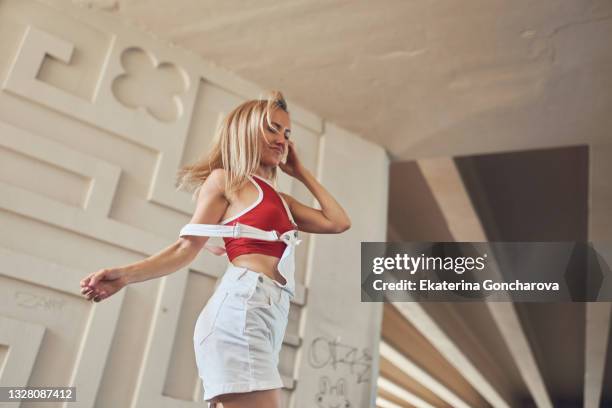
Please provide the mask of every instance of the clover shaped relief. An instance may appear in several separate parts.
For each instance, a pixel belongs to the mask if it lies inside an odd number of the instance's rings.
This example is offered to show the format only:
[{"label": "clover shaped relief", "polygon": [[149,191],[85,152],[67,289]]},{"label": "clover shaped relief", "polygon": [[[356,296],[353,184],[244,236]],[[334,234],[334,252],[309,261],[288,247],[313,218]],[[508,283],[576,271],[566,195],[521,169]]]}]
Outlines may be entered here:
[{"label": "clover shaped relief", "polygon": [[185,93],[189,87],[188,78],[185,72],[173,64],[168,62],[158,63],[154,56],[140,48],[132,47],[123,51],[121,55],[121,64],[125,72],[114,79],[112,85],[112,92],[116,99],[125,106],[135,109],[143,108],[158,120],[166,122],[176,121],[183,114],[183,107],[180,95]]}]

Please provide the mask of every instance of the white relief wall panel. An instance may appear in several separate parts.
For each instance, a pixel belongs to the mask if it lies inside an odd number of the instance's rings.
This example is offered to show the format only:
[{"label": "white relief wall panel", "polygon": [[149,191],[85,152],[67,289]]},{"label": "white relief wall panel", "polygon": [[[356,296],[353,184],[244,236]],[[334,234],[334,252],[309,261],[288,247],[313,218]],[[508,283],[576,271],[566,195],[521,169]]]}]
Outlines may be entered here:
[{"label": "white relief wall panel", "polygon": [[0,322],[0,343],[9,346],[8,371],[3,370],[0,384],[8,386],[42,386],[56,384],[71,384],[78,388],[79,406],[93,407],[95,397],[109,352],[111,342],[125,293],[119,293],[103,307],[99,305],[89,307],[80,298],[79,286],[72,283],[80,279],[81,271],[69,268],[18,252],[0,248],[0,293],[2,316]]},{"label": "white relief wall panel", "polygon": [[[166,182],[179,162],[179,149],[184,143],[196,89],[191,85],[189,77],[183,69],[167,62],[160,62],[152,52],[124,43],[116,36],[112,39],[105,59],[102,64],[104,68],[98,81],[97,91],[91,100],[83,99],[39,79],[37,75],[42,65],[50,56],[70,65],[75,49],[75,44],[31,25],[26,25],[16,56],[11,65],[3,86],[4,90],[38,103],[154,150],[159,154],[148,196],[153,201],[187,211],[189,207],[184,195],[177,195],[184,200],[177,200]],[[156,86],[147,86],[147,82],[156,84]],[[163,188],[155,186],[158,180]]]},{"label": "white relief wall panel", "polygon": [[[0,317],[0,343],[7,351],[10,349],[10,353],[6,352],[1,362],[2,368],[2,377],[0,377],[0,386],[10,386],[16,384],[22,384],[26,383],[33,370],[37,355],[39,351],[45,331],[45,326],[34,324],[21,320],[13,319],[6,317]],[[23,292],[15,292],[15,298],[21,297],[23,302],[29,302]]]},{"label": "white relief wall panel", "polygon": [[[59,144],[10,125],[0,123],[0,146],[5,149],[4,154],[7,158],[0,167],[3,171],[5,182],[0,182],[0,192],[8,198],[23,197],[18,208],[23,212],[28,204],[26,200],[33,202],[40,200],[48,201],[49,206],[62,199],[60,197],[49,199],[49,195],[56,195],[67,186],[65,179],[61,181],[62,189],[55,189],[46,196],[39,195],[35,197],[34,188],[24,189],[22,184],[12,176],[18,172],[23,175],[25,170],[29,171],[30,175],[35,174],[32,162],[37,161],[41,164],[48,164],[41,171],[49,172],[63,170],[77,176],[84,180],[79,189],[81,200],[72,199],[73,205],[65,205],[64,209],[76,207],[93,216],[106,217],[110,209],[117,185],[121,170],[116,166],[67,148]],[[20,156],[28,158],[30,162],[21,167],[9,165],[10,157],[9,151],[18,152]],[[41,183],[42,189],[47,186]]]}]

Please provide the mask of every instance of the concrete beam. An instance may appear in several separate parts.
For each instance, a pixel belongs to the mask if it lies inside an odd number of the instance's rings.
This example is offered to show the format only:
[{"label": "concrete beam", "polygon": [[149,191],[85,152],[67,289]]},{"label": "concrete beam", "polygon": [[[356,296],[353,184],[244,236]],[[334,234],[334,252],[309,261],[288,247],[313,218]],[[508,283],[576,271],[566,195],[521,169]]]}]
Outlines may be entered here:
[{"label": "concrete beam", "polygon": [[405,408],[388,400],[382,397],[377,397],[376,400],[376,406],[382,408]]},{"label": "concrete beam", "polygon": [[608,302],[588,302],[586,310],[586,327],[585,350],[584,402],[584,408],[598,408],[600,405],[604,375],[610,328],[611,304]]},{"label": "concrete beam", "polygon": [[[485,232],[455,164],[453,160],[449,158],[423,160],[419,161],[420,168],[446,219],[450,230],[457,241],[466,241],[483,242],[487,241]],[[552,408],[551,400],[544,383],[542,375],[537,365],[532,351],[518,316],[511,302],[487,302],[486,304],[510,352],[527,387],[530,391],[539,408]],[[473,380],[478,382],[480,387],[493,398],[500,398],[498,394],[490,392],[490,386],[477,379],[483,376],[475,371]],[[496,407],[498,405],[489,400]]]},{"label": "concrete beam", "polygon": [[402,387],[387,379],[382,376],[378,378],[377,383],[378,387],[395,396],[418,408],[436,408],[418,396]]},{"label": "concrete beam", "polygon": [[536,404],[540,408],[554,408],[548,392],[545,386],[541,372],[536,362],[535,356],[524,331],[513,303],[509,302],[487,302],[488,308],[506,344],[528,389],[530,390]]},{"label": "concrete beam", "polygon": [[380,347],[380,355],[390,361],[407,375],[427,388],[435,394],[441,399],[450,405],[457,408],[469,408],[470,406],[452,391],[433,377],[425,370],[413,362],[386,342],[381,340]]},{"label": "concrete beam", "polygon": [[398,310],[413,326],[417,328],[448,362],[454,366],[462,373],[464,377],[491,405],[500,408],[510,408],[512,404],[503,397],[489,380],[462,350],[455,340],[446,334],[442,329],[417,302],[405,302],[399,303],[397,302],[393,304]]}]

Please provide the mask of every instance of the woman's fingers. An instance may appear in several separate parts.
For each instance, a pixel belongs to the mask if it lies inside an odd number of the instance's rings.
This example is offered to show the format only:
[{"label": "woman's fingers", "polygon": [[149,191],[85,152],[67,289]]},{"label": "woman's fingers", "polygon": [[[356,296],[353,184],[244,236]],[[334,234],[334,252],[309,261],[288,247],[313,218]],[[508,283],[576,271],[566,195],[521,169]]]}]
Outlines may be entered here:
[{"label": "woman's fingers", "polygon": [[108,297],[117,291],[121,286],[121,282],[119,279],[117,270],[105,268],[107,269],[101,269],[89,275],[80,281],[81,290],[81,294],[89,300],[93,300],[94,302],[98,302]]},{"label": "woman's fingers", "polygon": [[101,291],[95,295],[93,299],[95,301],[93,302],[98,302],[107,298],[108,296],[108,292],[104,291]]},{"label": "woman's fingers", "polygon": [[97,272],[90,277],[89,283],[89,287],[90,286],[94,287],[101,278],[101,274]]},{"label": "woman's fingers", "polygon": [[92,273],[80,281],[81,291],[82,293],[87,290],[96,289],[96,287],[100,285],[101,278],[104,276],[104,272],[100,271],[99,271]]},{"label": "woman's fingers", "polygon": [[83,279],[81,281],[81,286],[92,286],[93,281],[93,277],[101,271],[97,271],[89,274]]},{"label": "woman's fingers", "polygon": [[93,287],[94,287],[100,283],[98,282],[105,280],[106,277],[111,273],[109,269],[102,269],[100,270],[95,272],[89,275],[87,279],[86,285]]},{"label": "woman's fingers", "polygon": [[86,300],[91,300],[95,298],[98,298],[98,300],[101,300],[107,297],[108,292],[104,290],[98,290],[90,288],[85,288],[82,290],[82,294],[88,299]]},{"label": "woman's fingers", "polygon": [[85,278],[81,280],[80,285],[82,287],[90,286],[89,285],[90,276],[89,276],[85,277]]}]

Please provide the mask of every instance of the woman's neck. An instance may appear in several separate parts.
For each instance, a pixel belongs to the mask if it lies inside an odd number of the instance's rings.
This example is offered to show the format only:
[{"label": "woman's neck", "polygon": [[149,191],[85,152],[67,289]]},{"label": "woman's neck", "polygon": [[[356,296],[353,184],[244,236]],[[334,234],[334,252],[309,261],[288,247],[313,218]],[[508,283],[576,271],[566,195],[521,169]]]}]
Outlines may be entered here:
[{"label": "woman's neck", "polygon": [[272,178],[272,168],[268,167],[259,167],[255,172],[255,174],[259,176],[268,180],[271,180]]}]

